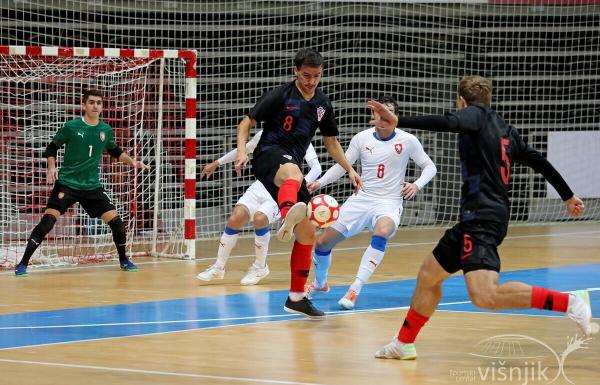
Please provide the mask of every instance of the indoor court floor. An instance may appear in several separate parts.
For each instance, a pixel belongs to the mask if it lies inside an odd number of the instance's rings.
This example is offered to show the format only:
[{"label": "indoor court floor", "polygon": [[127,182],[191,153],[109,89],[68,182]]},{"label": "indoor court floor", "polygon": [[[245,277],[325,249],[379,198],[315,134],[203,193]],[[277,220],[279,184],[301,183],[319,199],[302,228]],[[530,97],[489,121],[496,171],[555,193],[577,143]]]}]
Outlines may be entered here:
[{"label": "indoor court floor", "polygon": [[[271,274],[256,286],[244,287],[238,283],[253,260],[253,238],[242,239],[235,248],[223,281],[203,283],[194,276],[214,261],[217,241],[198,242],[199,258],[195,261],[137,258],[139,273],[120,272],[116,263],[56,269],[30,269],[29,278],[16,278],[11,271],[0,273],[0,289],[4,294],[0,309],[0,385],[79,384],[92,385],[175,384],[401,384],[597,384],[600,373],[600,336],[584,339],[575,323],[558,313],[525,310],[494,313],[477,310],[470,302],[460,273],[446,281],[440,309],[422,330],[416,343],[418,357],[416,361],[378,360],[372,354],[395,336],[408,308],[420,262],[428,255],[445,229],[401,229],[389,243],[385,259],[369,283],[364,287],[354,311],[341,311],[336,303],[352,281],[370,237],[366,232],[342,243],[334,251],[330,278],[331,292],[314,298],[315,305],[328,313],[327,320],[313,321],[283,311],[289,285],[289,244],[278,243],[273,236],[268,261]],[[536,226],[513,226],[500,249],[502,265],[501,281],[517,280],[561,291],[589,289],[594,313],[600,316],[600,223],[578,222]]]}]

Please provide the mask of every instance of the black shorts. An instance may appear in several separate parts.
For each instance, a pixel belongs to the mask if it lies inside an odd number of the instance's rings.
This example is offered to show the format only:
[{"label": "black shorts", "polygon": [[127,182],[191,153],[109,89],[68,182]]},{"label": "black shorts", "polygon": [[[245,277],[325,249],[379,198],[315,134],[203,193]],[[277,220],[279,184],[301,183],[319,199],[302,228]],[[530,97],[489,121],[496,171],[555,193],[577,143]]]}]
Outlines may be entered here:
[{"label": "black shorts", "polygon": [[92,190],[80,190],[71,188],[56,182],[51,194],[46,208],[58,210],[63,215],[74,203],[78,202],[90,217],[95,218],[101,217],[102,214],[112,210],[116,210],[108,195],[103,188],[99,188]]},{"label": "black shorts", "polygon": [[460,222],[450,229],[446,231],[433,251],[433,255],[440,264],[447,272],[452,274],[462,269],[464,273],[476,270],[493,270],[499,273],[501,264],[497,248],[501,243],[506,235],[507,229],[507,224],[493,222],[475,221],[469,221],[465,222]]},{"label": "black shorts", "polygon": [[[269,148],[269,149],[260,153],[252,158],[252,171],[254,175],[264,186],[276,202],[278,201],[278,196],[279,187],[273,183],[275,176],[281,165],[288,163],[296,164],[301,169],[300,165],[287,153],[283,149],[277,148]],[[308,203],[312,196],[308,191],[305,180],[303,179],[298,195],[298,202]]]}]

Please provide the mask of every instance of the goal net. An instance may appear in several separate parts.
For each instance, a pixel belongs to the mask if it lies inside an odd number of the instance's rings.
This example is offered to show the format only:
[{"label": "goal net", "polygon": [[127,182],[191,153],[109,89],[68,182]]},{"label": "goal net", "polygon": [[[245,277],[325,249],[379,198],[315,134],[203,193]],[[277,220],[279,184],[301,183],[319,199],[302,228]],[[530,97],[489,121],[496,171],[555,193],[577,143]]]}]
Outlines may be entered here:
[{"label": "goal net", "polygon": [[[319,50],[326,60],[321,86],[334,104],[341,134],[339,140],[345,148],[354,134],[368,127],[367,100],[388,93],[399,101],[401,115],[441,114],[454,109],[457,82],[464,74],[480,74],[494,81],[493,107],[518,129],[528,142],[551,160],[586,204],[585,220],[600,220],[600,177],[594,165],[600,162],[600,68],[600,5],[598,1],[548,0],[384,0],[184,1],[108,2],[44,0],[24,2],[5,2],[0,5],[4,44],[58,45],[198,49],[199,58],[201,98],[197,112],[202,122],[196,156],[201,167],[235,147],[236,125],[265,91],[292,80],[292,60],[298,49],[310,46]],[[438,174],[414,200],[405,203],[401,224],[409,226],[446,226],[457,220],[461,179],[455,134],[431,133],[407,129],[418,137],[438,168]],[[209,179],[198,184],[198,237],[215,239],[223,229],[234,204],[252,182],[252,173],[246,168],[243,177],[236,177],[230,165],[224,165]],[[511,223],[526,224],[567,220],[563,204],[539,174],[529,168],[517,165],[513,170]],[[342,202],[353,192],[348,179],[344,178],[323,190]],[[317,134],[314,142],[324,170],[333,164]],[[407,179],[414,182],[420,171],[410,162]]]},{"label": "goal net", "polygon": [[[113,128],[116,143],[133,158],[144,162],[152,167],[150,171],[141,171],[115,160],[105,153],[99,168],[100,181],[116,207],[127,228],[127,250],[131,255],[152,254],[177,257],[194,256],[193,233],[186,235],[185,184],[193,192],[195,179],[193,166],[186,172],[186,131],[194,140],[189,145],[195,147],[194,119],[186,120],[186,61],[177,58],[177,51],[166,61],[164,52],[149,54],[148,50],[103,50],[21,47],[0,47],[0,267],[10,268],[21,258],[28,236],[40,220],[53,186],[47,183],[45,149],[55,133],[68,120],[81,116],[81,93],[88,88],[102,91],[104,110],[100,118]],[[110,229],[100,218],[92,219],[76,204],[59,219],[31,260],[34,265],[56,265],[90,263],[114,258],[116,253]],[[56,160],[59,170],[63,156],[61,149]],[[193,206],[187,209],[193,216]]]}]

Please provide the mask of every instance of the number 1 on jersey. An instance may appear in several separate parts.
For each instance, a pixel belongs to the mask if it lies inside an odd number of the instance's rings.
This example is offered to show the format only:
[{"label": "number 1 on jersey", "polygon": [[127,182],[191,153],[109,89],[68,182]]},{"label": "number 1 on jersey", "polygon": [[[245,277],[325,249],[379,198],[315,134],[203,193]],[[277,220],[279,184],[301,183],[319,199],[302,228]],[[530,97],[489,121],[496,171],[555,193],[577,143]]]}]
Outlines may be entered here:
[{"label": "number 1 on jersey", "polygon": [[89,145],[89,157],[93,156],[92,155],[93,146],[91,145]]}]

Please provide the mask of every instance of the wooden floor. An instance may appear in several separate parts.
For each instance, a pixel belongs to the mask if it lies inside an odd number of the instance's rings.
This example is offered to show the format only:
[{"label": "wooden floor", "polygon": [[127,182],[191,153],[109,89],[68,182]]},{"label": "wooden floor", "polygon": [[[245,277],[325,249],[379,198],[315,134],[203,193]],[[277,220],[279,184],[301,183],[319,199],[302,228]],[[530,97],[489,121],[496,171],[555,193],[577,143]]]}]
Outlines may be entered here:
[{"label": "wooden floor", "polygon": [[[584,342],[588,349],[578,349],[576,344],[566,345],[578,331],[574,323],[564,317],[523,314],[494,314],[471,311],[467,304],[437,312],[417,339],[418,360],[411,362],[373,359],[373,352],[386,343],[395,335],[406,313],[404,306],[413,286],[412,281],[406,283],[398,293],[391,292],[382,308],[332,315],[322,322],[280,317],[267,322],[149,333],[133,336],[90,339],[86,341],[59,342],[33,346],[10,346],[0,349],[0,384],[122,385],[145,384],[474,384],[547,384],[556,376],[555,384],[568,384],[566,377],[575,385],[598,384],[600,376],[600,336]],[[28,339],[30,312],[99,307],[181,299],[205,299],[214,302],[217,315],[230,318],[226,311],[219,313],[219,298],[227,294],[277,293],[289,286],[289,244],[272,243],[268,262],[272,273],[256,287],[240,287],[239,281],[253,260],[252,239],[242,239],[235,249],[223,281],[205,284],[195,279],[196,274],[214,261],[216,241],[198,243],[199,259],[195,261],[136,259],[141,269],[138,273],[119,272],[114,264],[57,270],[32,270],[28,279],[18,279],[8,272],[0,275],[0,290],[4,293],[0,311],[0,336],[14,338],[16,332]],[[547,273],[581,266],[583,273],[600,265],[600,223],[576,223],[544,226],[512,227],[500,250],[503,272],[521,274],[518,270],[533,269],[521,275],[536,277],[547,286],[563,284],[560,273]],[[430,252],[444,230],[402,230],[388,244],[385,260],[372,278],[372,283],[414,279],[422,259]],[[352,281],[363,251],[370,239],[367,233],[341,243],[334,254],[329,285],[349,285]],[[500,348],[503,343],[522,350],[522,356],[506,355],[506,351],[490,353],[481,342],[486,339]],[[586,286],[600,290],[600,275],[586,278],[597,284]],[[48,327],[44,332],[48,338],[57,330]],[[340,298],[333,296],[323,300],[334,304]],[[107,323],[119,324],[119,319],[107,319]],[[405,302],[394,302],[396,293]],[[600,293],[592,292],[593,304]],[[508,370],[512,370],[513,381],[508,380]],[[557,362],[561,355],[565,358],[562,366]],[[14,316],[14,323],[1,321]],[[94,325],[84,325],[93,334]],[[508,340],[500,335],[512,335]]]}]

